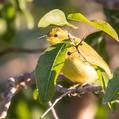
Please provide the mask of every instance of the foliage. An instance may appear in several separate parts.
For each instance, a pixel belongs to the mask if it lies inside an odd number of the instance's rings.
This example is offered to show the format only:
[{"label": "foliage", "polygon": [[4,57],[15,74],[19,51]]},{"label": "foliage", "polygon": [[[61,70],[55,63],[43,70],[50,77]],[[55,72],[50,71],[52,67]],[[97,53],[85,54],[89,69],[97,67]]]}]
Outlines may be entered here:
[{"label": "foliage", "polygon": [[18,26],[19,24],[20,26],[20,23],[22,16],[25,17],[28,29],[29,27],[31,30],[34,26],[34,21],[32,16],[27,7],[27,1],[25,0],[6,0],[8,1],[3,1],[3,4],[1,1],[0,6],[0,27],[1,25],[0,30],[0,38],[6,41],[10,41],[9,42],[13,39],[13,37],[16,33]]},{"label": "foliage", "polygon": [[66,25],[72,27],[72,28],[76,28],[77,27],[69,23],[66,19],[64,12],[58,9],[55,9],[51,11],[44,15],[40,20],[38,24],[38,27],[47,27],[52,24],[53,25],[62,26]]},{"label": "foliage", "polygon": [[110,81],[109,79],[108,85],[106,91],[106,93],[103,100],[104,103],[108,103],[109,102],[118,100],[119,96],[119,68],[117,68],[114,73],[114,75],[112,79]]},{"label": "foliage", "polygon": [[119,35],[119,10],[113,9],[104,8],[104,13],[106,16],[108,21],[113,27],[117,32]]},{"label": "foliage", "polygon": [[[12,42],[14,37],[18,30],[22,33],[16,35],[17,43],[15,44],[16,46],[20,43],[24,46],[25,42],[28,46],[29,40],[32,36],[33,42],[34,44],[34,39],[36,39],[42,31],[37,31],[38,32],[38,36],[36,36],[36,30],[28,32],[30,33],[26,32],[28,29],[32,29],[34,25],[34,19],[37,23],[37,17],[38,17],[49,9],[48,4],[50,7],[50,9],[55,8],[59,8],[59,7],[69,13],[74,10],[69,5],[69,1],[58,1],[52,0],[45,2],[47,1],[41,0],[42,1],[37,0],[33,3],[32,4],[36,3],[35,4],[34,8],[30,6],[32,10],[30,11],[28,7],[28,1],[33,1],[31,0],[1,0],[0,3],[0,41],[1,39],[8,42],[8,40],[11,45],[15,42]],[[39,116],[46,107],[40,105],[38,100],[34,101],[32,98],[27,95],[32,95],[33,89],[29,94],[29,90],[27,90],[24,95],[20,95],[20,93],[15,97],[14,98],[10,109],[8,114],[8,118],[16,118],[20,119],[29,118],[35,119],[33,118],[39,118]],[[93,33],[88,36],[84,39],[87,42],[96,49],[96,51],[106,60],[104,61],[109,61],[107,54],[105,50],[105,39],[104,35],[102,31],[104,31],[111,36],[117,40],[118,40],[117,35],[114,30],[109,31],[107,30],[110,26],[101,21],[101,22],[97,20],[93,21],[86,18],[86,22],[84,19],[79,19],[82,14],[78,13],[78,18],[72,17],[72,21],[79,21],[87,23],[92,26],[101,30],[101,31]],[[77,28],[73,24],[69,23],[63,11],[56,9],[54,10],[56,14],[50,11],[50,12],[40,19],[39,23],[39,27],[46,27],[49,25],[64,26],[68,26],[72,28]],[[114,75],[113,79],[109,81],[105,96],[104,97],[104,103],[112,102],[117,100],[119,98],[118,95],[118,73],[119,69],[117,68],[114,74]],[[49,100],[53,97],[54,91],[54,86],[56,86],[51,84],[56,84],[56,82],[57,78],[49,77],[50,82],[47,82],[47,78],[43,83],[43,80],[39,79],[39,84],[38,82],[37,87],[41,88],[42,84],[47,85],[51,88],[52,91],[45,91],[45,87],[41,89],[40,89],[42,93],[38,93],[40,94],[40,101],[43,100]],[[49,68],[49,71],[46,68],[45,71],[47,71],[42,73],[39,67],[40,66],[42,70],[45,65],[51,65],[58,62],[54,62],[51,64],[49,62],[46,64],[44,60],[49,59],[50,61],[52,57],[56,58],[57,55],[62,54],[62,58],[64,58],[63,53],[65,54],[65,51],[58,54],[58,45],[56,45],[55,48],[54,53],[57,54],[53,56],[52,52],[49,53],[47,57],[46,56],[46,51],[42,54],[40,58],[44,55],[42,60],[44,63],[44,65],[38,61],[38,65],[40,65],[36,68],[38,76],[39,77],[41,77],[40,74],[46,74],[46,76],[49,76],[49,72],[51,72],[53,67]],[[107,9],[107,7],[104,11],[108,21],[119,34],[119,11],[117,10]],[[98,118],[103,118],[105,114],[107,114],[106,110],[104,110],[104,106],[101,105],[101,109],[97,110],[98,112],[97,111]],[[68,101],[72,98],[68,98],[70,99],[64,101],[65,104],[64,108],[60,110],[64,112],[68,109],[69,103]],[[37,88],[34,92],[34,99],[38,99],[38,95]],[[55,15],[59,18],[57,19],[49,19],[49,17],[54,17]],[[60,64],[57,74],[58,75],[62,66]],[[46,93],[47,93],[49,98],[42,96]],[[24,25],[26,29],[23,32]],[[31,12],[31,11],[34,13],[32,17]],[[0,64],[4,65],[3,64],[3,62],[0,62]],[[58,5],[54,7],[55,3],[56,4]],[[64,104],[60,104],[60,106],[62,105],[63,106]],[[1,43],[1,47],[5,48],[3,47]],[[7,61],[9,60],[7,56]],[[78,9],[79,11],[79,7],[78,5]],[[74,9],[76,10],[76,6]],[[106,29],[104,28],[106,25]],[[35,34],[34,38],[33,34]],[[28,42],[26,43],[26,39]],[[37,44],[38,46],[39,48],[39,44]],[[24,36],[22,35],[27,34]],[[83,18],[85,18],[84,15]],[[29,69],[28,66],[27,69]],[[25,20],[25,25],[24,23]],[[104,27],[101,26],[103,25]],[[26,98],[23,97],[28,97]]]},{"label": "foliage", "polygon": [[80,13],[72,13],[74,14],[69,14],[68,17],[68,19],[81,22],[84,22],[102,31],[103,31],[112,37],[116,40],[119,41],[118,34],[116,32],[107,22],[99,20],[89,20],[84,16]]},{"label": "foliage", "polygon": [[54,90],[56,85],[56,81],[61,70],[63,66],[65,59],[66,52],[68,47],[66,40],[65,42],[57,44],[58,45],[54,45],[45,50],[45,52],[40,56],[37,66],[35,70],[35,74],[37,82],[37,87],[39,92],[40,98],[40,102],[45,103],[46,103],[52,98],[54,94]]},{"label": "foliage", "polygon": [[[56,81],[57,78],[61,70],[63,65],[59,65],[60,69],[59,68],[57,73],[57,71],[54,72],[53,70],[54,64],[59,64],[59,60],[54,59],[57,58],[57,54],[62,56],[62,61],[64,62],[65,54],[61,55],[62,54],[62,50],[60,49],[58,49],[54,52],[54,50],[52,54],[52,52],[47,53],[47,49],[44,53],[39,59],[36,69],[36,74],[37,86],[39,90],[40,99],[42,103],[47,102],[53,97],[54,91],[53,91],[55,87]],[[106,22],[98,20],[89,20],[80,13],[73,13],[68,15],[68,19],[76,21],[79,21],[87,23],[90,25],[94,26],[96,28],[101,30],[111,36],[116,40],[119,41],[118,36],[115,30]],[[50,25],[55,25],[62,26],[67,25],[69,24],[66,19],[64,14],[61,10],[55,9],[49,12],[40,19],[38,26],[41,27],[46,27]],[[105,83],[102,77],[102,75],[100,79],[100,74],[99,77],[102,86],[105,91]],[[100,66],[104,68],[107,65],[103,66],[105,64],[99,63],[101,64],[96,66]],[[96,62],[93,58],[91,62]],[[98,69],[97,73],[99,74],[99,71],[101,75],[101,73]],[[72,28],[72,25],[68,25],[71,26]],[[47,66],[44,65],[48,64],[47,65]],[[107,74],[110,75],[112,74]]]}]

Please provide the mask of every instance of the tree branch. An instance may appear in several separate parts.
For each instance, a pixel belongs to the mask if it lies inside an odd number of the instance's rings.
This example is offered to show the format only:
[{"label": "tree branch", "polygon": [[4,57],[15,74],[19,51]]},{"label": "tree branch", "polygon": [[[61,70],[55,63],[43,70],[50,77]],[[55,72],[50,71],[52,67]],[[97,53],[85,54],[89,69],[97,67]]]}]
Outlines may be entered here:
[{"label": "tree branch", "polygon": [[60,85],[57,85],[56,88],[57,91],[64,94],[62,94],[62,95],[58,97],[50,107],[41,115],[39,119],[43,119],[50,110],[52,110],[52,107],[53,109],[55,105],[64,97],[69,94],[76,93],[80,95],[83,94],[90,92],[102,92],[102,87],[100,86],[94,86],[90,85],[84,86],[82,87],[81,85],[81,87],[77,89],[77,88],[72,89],[68,89],[64,88]]},{"label": "tree branch", "polygon": [[[54,118],[56,119],[60,119],[59,118],[54,108],[51,109],[53,110],[51,110]],[[50,101],[48,103],[50,108],[51,105],[52,107],[52,102]]]},{"label": "tree branch", "polygon": [[[0,95],[3,101],[1,102],[0,109],[0,118],[5,118],[7,115],[8,110],[11,103],[11,101],[14,95],[22,89],[25,88],[30,85],[36,82],[35,81],[34,71],[30,73],[24,73],[24,74],[20,76],[14,77],[9,78],[8,83],[7,81],[8,87],[5,92],[4,92]],[[69,89],[65,88],[60,85],[57,85],[56,88],[57,91],[61,93],[63,93],[60,97],[55,100],[53,104],[50,103],[50,106],[48,110],[47,109],[47,113],[45,112],[47,114],[51,109],[54,116],[55,114],[54,118],[57,119],[58,119],[58,116],[56,116],[56,111],[55,113],[54,107],[60,100],[68,94],[74,93],[78,93],[79,95],[89,92],[101,92],[102,90],[103,89],[99,86],[91,86],[81,87],[77,89]],[[60,78],[63,76],[61,75],[58,77]],[[43,116],[44,115],[45,117],[45,115],[44,113],[42,116],[41,119]]]},{"label": "tree branch", "polygon": [[25,88],[29,85],[33,83],[35,79],[34,74],[33,72],[29,73],[26,73],[22,75],[17,77],[13,77],[9,78],[7,84],[8,86],[5,92],[0,95],[2,100],[4,101],[1,102],[0,109],[0,119],[3,118],[5,118],[7,116],[7,112],[11,103],[11,101],[14,95],[23,88]]}]

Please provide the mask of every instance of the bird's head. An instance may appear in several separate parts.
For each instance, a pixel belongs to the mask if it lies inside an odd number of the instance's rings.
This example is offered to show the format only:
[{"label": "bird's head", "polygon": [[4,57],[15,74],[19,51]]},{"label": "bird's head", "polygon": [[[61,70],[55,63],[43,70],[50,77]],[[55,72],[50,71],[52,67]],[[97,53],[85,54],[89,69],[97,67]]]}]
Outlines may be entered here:
[{"label": "bird's head", "polygon": [[53,45],[54,45],[61,42],[61,41],[65,40],[69,38],[68,36],[68,32],[67,31],[62,29],[58,27],[57,28],[53,28],[47,35],[47,39],[50,44]]}]

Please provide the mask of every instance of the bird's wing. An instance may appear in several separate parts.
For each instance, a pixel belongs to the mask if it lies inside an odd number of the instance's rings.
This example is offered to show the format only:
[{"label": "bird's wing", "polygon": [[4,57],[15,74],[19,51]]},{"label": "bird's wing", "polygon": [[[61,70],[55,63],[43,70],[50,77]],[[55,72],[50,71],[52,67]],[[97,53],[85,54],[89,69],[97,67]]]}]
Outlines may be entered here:
[{"label": "bird's wing", "polygon": [[[85,42],[82,42],[82,45],[78,45],[80,46],[78,47],[80,51],[81,51],[83,55],[87,60],[89,62],[93,65],[95,65],[103,69],[107,74],[109,78],[113,78],[111,77],[113,76],[108,65],[107,64],[99,54],[89,45]],[[80,61],[82,59],[81,56],[77,55],[80,53],[76,52],[72,55],[75,55],[75,57],[79,58]],[[72,50],[74,49],[70,49],[70,51]]]}]

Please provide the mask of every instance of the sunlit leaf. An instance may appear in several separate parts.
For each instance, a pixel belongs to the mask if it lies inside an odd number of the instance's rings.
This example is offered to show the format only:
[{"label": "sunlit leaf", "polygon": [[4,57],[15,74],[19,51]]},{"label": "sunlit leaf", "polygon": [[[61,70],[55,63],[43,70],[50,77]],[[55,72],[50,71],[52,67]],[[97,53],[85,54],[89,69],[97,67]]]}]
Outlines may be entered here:
[{"label": "sunlit leaf", "polygon": [[113,78],[110,80],[109,79],[108,85],[106,91],[106,93],[103,99],[103,102],[106,103],[117,100],[118,98],[119,100],[119,67],[115,70]]},{"label": "sunlit leaf", "polygon": [[96,70],[98,76],[99,82],[100,80],[100,85],[101,85],[104,92],[105,92],[105,88],[106,88],[104,79],[103,79],[101,70],[98,68]]},{"label": "sunlit leaf", "polygon": [[35,89],[33,93],[33,99],[36,100],[37,100],[39,96],[38,91],[38,89]]},{"label": "sunlit leaf", "polygon": [[76,21],[84,22],[98,29],[103,31],[112,37],[119,42],[118,34],[116,32],[111,26],[111,25],[104,21],[98,20],[89,20],[84,16],[80,13],[72,13],[74,14],[69,14],[68,17],[68,19]]},{"label": "sunlit leaf", "polygon": [[71,27],[75,28],[77,27],[69,23],[66,19],[64,12],[58,9],[53,9],[55,10],[52,10],[43,16],[40,20],[38,24],[38,27],[46,27],[50,25],[55,25],[62,26],[67,25]]},{"label": "sunlit leaf", "polygon": [[68,42],[67,44],[67,42],[63,42],[61,43],[60,43],[56,45],[51,46],[45,50],[45,52],[41,55],[37,64],[37,66],[35,70],[35,74],[37,85],[37,86],[39,93],[41,103],[46,103],[52,98],[54,94],[54,90],[56,85],[56,81],[59,74],[63,66],[65,60],[65,56],[67,49]]},{"label": "sunlit leaf", "polygon": [[119,9],[112,9],[104,8],[103,11],[104,9],[104,13],[108,21],[113,27],[113,29],[114,27],[116,31],[119,35]]}]

